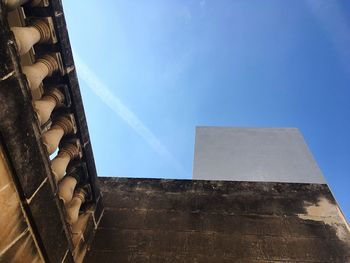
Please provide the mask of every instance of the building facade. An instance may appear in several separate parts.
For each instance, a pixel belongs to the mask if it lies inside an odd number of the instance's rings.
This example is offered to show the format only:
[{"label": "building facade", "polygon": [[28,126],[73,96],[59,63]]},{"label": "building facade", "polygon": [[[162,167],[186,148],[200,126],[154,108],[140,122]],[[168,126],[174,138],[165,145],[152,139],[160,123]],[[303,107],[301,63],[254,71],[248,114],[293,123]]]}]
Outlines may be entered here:
[{"label": "building facade", "polygon": [[83,107],[62,6],[60,1],[1,1],[0,10],[0,148],[0,210],[0,262],[82,262],[103,211],[99,189],[96,184],[96,171]]}]

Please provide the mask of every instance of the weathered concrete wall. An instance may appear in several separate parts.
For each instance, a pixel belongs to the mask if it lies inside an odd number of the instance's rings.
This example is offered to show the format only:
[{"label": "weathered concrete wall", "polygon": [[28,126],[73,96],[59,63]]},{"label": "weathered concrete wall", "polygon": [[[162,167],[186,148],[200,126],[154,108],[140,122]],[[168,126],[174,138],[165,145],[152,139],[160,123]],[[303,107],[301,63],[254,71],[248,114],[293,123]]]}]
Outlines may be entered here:
[{"label": "weathered concrete wall", "polygon": [[100,178],[100,184],[104,199],[105,212],[91,249],[84,262],[252,262],[350,262],[350,232],[327,186],[319,184],[303,184],[247,182],[207,181]]}]

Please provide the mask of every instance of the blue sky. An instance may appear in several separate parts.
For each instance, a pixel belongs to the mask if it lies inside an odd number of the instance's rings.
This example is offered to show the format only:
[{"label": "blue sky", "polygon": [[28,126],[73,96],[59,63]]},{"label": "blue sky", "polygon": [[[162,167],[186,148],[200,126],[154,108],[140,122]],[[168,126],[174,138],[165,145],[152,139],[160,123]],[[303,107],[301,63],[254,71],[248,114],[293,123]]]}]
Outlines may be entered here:
[{"label": "blue sky", "polygon": [[65,13],[81,87],[98,173],[102,176],[151,177],[174,178],[191,178],[193,157],[195,126],[202,125],[255,127],[295,127],[299,128],[347,217],[350,218],[349,190],[350,186],[350,1],[326,1],[308,0],[302,1],[258,0],[254,1],[240,0],[193,0],[101,1],[64,1]]}]

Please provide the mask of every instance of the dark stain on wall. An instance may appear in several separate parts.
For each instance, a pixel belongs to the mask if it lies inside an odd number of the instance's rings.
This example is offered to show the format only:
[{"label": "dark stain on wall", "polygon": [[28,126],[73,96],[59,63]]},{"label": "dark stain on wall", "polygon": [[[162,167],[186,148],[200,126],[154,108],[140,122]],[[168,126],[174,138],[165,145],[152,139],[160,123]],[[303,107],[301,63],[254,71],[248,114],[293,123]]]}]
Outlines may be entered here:
[{"label": "dark stain on wall", "polygon": [[320,208],[320,199],[338,211],[336,203],[329,190],[327,185],[311,184],[209,181],[107,178],[100,178],[100,186],[103,193],[105,211],[93,244],[84,262],[258,262],[350,262],[350,234],[345,221],[340,214],[333,213],[331,222],[328,214],[314,214],[308,207],[313,206]]}]

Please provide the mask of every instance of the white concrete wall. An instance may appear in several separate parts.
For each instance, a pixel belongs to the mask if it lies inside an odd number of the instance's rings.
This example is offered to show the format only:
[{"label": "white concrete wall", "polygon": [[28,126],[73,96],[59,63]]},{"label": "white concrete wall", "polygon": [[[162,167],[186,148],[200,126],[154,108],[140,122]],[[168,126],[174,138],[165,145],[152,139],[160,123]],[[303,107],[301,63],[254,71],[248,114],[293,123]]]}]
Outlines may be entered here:
[{"label": "white concrete wall", "polygon": [[322,174],[304,141],[298,129],[294,128],[243,128],[221,127],[196,127],[196,133],[195,152],[193,174],[193,179],[216,180],[245,181],[255,181],[309,183],[326,183]]}]

